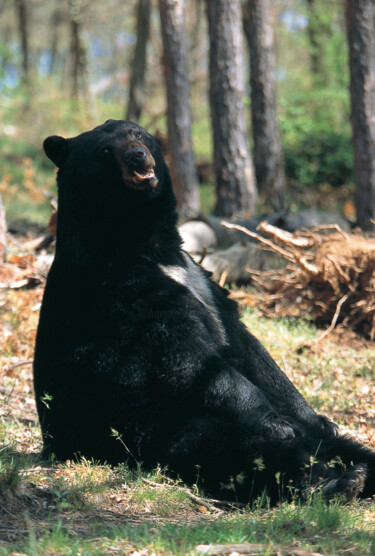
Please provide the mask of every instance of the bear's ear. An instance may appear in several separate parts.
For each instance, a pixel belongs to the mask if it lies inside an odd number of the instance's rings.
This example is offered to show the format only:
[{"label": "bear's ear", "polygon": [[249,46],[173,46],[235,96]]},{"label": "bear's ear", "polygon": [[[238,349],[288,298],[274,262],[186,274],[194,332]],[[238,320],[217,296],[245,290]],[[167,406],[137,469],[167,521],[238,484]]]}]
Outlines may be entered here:
[{"label": "bear's ear", "polygon": [[68,140],[60,136],[55,135],[46,138],[43,143],[43,147],[46,154],[51,161],[59,168],[65,161],[69,153]]}]

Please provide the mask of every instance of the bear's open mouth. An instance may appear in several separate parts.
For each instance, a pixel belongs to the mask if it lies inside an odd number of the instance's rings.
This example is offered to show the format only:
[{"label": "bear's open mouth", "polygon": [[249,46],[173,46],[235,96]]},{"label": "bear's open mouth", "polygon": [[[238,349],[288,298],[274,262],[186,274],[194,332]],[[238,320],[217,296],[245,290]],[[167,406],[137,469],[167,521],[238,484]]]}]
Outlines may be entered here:
[{"label": "bear's open mouth", "polygon": [[141,173],[134,170],[134,174],[137,179],[137,181],[142,181],[155,178],[155,173],[153,168],[151,168],[146,170]]},{"label": "bear's open mouth", "polygon": [[158,179],[156,177],[155,172],[153,167],[143,170],[133,170],[132,179],[133,183],[137,183],[138,185],[142,185],[150,187],[153,189],[155,189],[158,183]]}]

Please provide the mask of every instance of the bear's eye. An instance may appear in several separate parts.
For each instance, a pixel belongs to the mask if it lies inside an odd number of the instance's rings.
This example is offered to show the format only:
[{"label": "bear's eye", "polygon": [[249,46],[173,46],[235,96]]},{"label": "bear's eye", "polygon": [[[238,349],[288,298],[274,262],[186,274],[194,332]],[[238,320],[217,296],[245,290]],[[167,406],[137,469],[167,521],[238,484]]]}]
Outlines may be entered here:
[{"label": "bear's eye", "polygon": [[109,146],[105,146],[102,150],[103,154],[106,155],[110,154],[111,151],[111,147]]},{"label": "bear's eye", "polygon": [[138,139],[141,139],[142,137],[142,133],[138,131],[138,132],[135,133],[135,137]]}]

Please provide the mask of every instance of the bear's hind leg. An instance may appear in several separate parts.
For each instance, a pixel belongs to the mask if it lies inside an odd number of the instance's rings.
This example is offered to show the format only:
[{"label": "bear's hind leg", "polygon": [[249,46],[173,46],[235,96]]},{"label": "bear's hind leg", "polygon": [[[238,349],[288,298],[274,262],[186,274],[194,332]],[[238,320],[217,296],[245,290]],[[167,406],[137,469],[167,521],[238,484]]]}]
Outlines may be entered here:
[{"label": "bear's hind leg", "polygon": [[306,466],[310,460],[308,452],[300,448],[299,440],[263,439],[255,435],[243,425],[226,419],[206,417],[208,418],[196,418],[184,423],[176,434],[172,435],[167,447],[163,453],[159,453],[158,462],[179,477],[188,484],[196,484],[212,497],[247,503],[266,494],[272,505],[281,499],[289,499],[295,491],[301,492],[301,487],[305,485],[304,479]]},{"label": "bear's hind leg", "polygon": [[338,497],[349,501],[358,496],[369,496],[374,494],[374,464],[375,454],[359,444],[345,437],[329,437],[324,440],[312,437],[296,438],[291,440],[269,439],[254,435],[249,429],[237,422],[224,419],[207,417],[193,419],[180,425],[178,432],[171,436],[166,449],[158,462],[166,466],[188,484],[197,484],[213,497],[247,503],[265,494],[273,504],[280,500],[289,500],[300,497],[305,500],[313,493],[319,492],[327,499]]},{"label": "bear's hind leg", "polygon": [[351,467],[342,473],[342,475],[336,478],[328,478],[323,480],[319,488],[324,498],[328,500],[339,497],[343,499],[345,502],[349,502],[358,496],[363,492],[367,475],[367,466],[362,464],[358,464]]}]

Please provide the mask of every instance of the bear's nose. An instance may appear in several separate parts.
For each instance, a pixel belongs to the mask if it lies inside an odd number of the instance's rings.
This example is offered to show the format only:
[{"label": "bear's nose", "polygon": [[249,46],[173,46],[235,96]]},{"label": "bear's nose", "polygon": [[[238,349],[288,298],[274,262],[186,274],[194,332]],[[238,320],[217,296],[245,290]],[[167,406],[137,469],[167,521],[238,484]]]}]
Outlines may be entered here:
[{"label": "bear's nose", "polygon": [[147,154],[147,153],[143,148],[139,147],[135,147],[131,149],[125,154],[125,162],[129,165],[138,165],[144,162],[146,158]]}]

